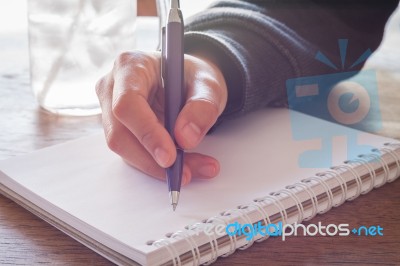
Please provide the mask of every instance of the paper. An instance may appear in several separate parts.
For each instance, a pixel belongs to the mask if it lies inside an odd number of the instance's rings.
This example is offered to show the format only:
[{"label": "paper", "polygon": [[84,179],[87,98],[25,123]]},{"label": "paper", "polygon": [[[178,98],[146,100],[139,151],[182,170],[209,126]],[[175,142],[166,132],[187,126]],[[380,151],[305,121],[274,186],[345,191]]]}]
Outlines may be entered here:
[{"label": "paper", "polygon": [[[71,219],[62,210],[78,219],[75,226],[94,238],[101,232],[100,241],[108,241],[113,248],[122,249],[111,240],[115,239],[125,244],[125,248],[130,251],[131,257],[140,262],[144,258],[138,253],[149,253],[156,248],[146,245],[146,241],[164,238],[166,233],[182,230],[185,226],[219,214],[222,211],[235,208],[239,205],[251,202],[255,198],[267,195],[271,192],[279,190],[323,170],[323,169],[298,168],[298,157],[301,152],[312,149],[317,149],[320,144],[318,140],[296,141],[292,139],[290,126],[289,111],[284,109],[270,109],[257,112],[236,120],[226,122],[212,134],[208,136],[197,151],[217,157],[221,164],[221,171],[219,176],[211,180],[194,180],[190,185],[182,187],[180,200],[176,213],[171,210],[166,183],[146,176],[124,163],[122,159],[108,149],[102,134],[44,149],[34,153],[0,162],[0,168],[9,178],[0,176],[0,182],[17,190],[21,186],[33,192],[27,199],[38,205],[46,206],[63,219]],[[388,139],[363,133],[359,141],[380,146]],[[339,142],[335,149],[335,153],[345,153],[345,142]],[[13,184],[11,178],[19,184]]]}]

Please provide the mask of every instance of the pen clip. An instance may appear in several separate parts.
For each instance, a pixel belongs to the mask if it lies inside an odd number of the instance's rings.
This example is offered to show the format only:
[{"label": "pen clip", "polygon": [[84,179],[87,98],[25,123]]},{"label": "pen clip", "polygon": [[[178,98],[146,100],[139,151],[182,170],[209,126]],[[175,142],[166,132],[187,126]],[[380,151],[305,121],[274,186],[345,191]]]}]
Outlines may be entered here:
[{"label": "pen clip", "polygon": [[161,77],[162,87],[165,89],[166,68],[166,28],[164,25],[161,30],[161,45],[162,43],[161,52],[161,68],[160,73],[161,71]]},{"label": "pen clip", "polygon": [[180,7],[180,1],[178,0],[171,0],[170,3],[170,8],[174,8],[179,9]]}]

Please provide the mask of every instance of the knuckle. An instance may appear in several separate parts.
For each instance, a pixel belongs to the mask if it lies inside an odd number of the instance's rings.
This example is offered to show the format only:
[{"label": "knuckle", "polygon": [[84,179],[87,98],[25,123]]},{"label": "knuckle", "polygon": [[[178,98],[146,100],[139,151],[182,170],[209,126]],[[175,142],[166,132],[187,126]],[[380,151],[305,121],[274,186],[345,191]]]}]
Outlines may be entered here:
[{"label": "knuckle", "polygon": [[127,55],[128,59],[123,60],[124,64],[123,65],[125,66],[129,63],[125,63],[127,61],[132,62],[130,72],[139,77],[144,83],[145,81],[144,85],[149,85],[153,79],[154,78],[152,74],[157,72],[157,67],[158,65],[156,61],[154,56],[148,53],[140,51],[136,51],[132,53],[131,52],[128,56]]},{"label": "knuckle", "polygon": [[121,52],[117,57],[114,63],[114,67],[118,68],[123,67],[129,64],[132,60],[132,53],[130,52]]},{"label": "knuckle", "polygon": [[118,81],[123,83],[123,86],[125,89],[140,90],[153,88],[158,80],[158,65],[155,60],[155,56],[145,52],[139,51],[135,51],[133,52],[125,52],[119,55],[115,61],[113,71],[114,75]]},{"label": "knuckle", "polygon": [[141,51],[135,51],[131,52],[123,52],[117,56],[116,61],[115,59],[114,65],[118,68],[123,68],[127,66],[128,65],[132,64],[135,66],[142,66],[147,69],[154,66],[154,56],[145,52]]},{"label": "knuckle", "polygon": [[153,76],[154,71],[152,71],[153,66],[150,63],[146,62],[139,62],[141,63],[136,63],[132,68],[132,72],[136,77],[135,81],[136,80],[142,84],[138,84],[148,89],[155,79],[154,74]]},{"label": "knuckle", "polygon": [[149,82],[146,82],[149,80],[148,75],[149,77],[149,73],[148,69],[145,64],[139,63],[138,63],[133,66],[132,71],[137,77],[140,77],[140,80],[145,81],[145,84]]}]

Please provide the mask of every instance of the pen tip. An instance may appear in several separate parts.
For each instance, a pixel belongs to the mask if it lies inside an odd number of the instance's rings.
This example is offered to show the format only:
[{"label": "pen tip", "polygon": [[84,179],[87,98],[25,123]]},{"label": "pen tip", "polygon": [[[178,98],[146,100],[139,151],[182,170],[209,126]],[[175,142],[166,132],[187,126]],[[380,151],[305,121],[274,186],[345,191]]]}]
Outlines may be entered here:
[{"label": "pen tip", "polygon": [[176,208],[179,200],[179,191],[170,191],[170,194],[171,204],[173,208],[173,210],[174,212]]}]

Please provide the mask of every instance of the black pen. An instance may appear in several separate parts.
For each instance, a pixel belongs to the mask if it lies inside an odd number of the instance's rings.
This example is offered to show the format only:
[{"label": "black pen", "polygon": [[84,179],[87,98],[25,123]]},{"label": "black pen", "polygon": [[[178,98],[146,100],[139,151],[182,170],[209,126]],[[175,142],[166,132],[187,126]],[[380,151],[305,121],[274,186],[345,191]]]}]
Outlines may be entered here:
[{"label": "black pen", "polygon": [[166,27],[162,29],[162,62],[161,71],[163,84],[165,92],[165,127],[174,141],[177,148],[177,155],[176,160],[173,165],[166,170],[166,174],[171,202],[174,212],[178,203],[182,177],[184,151],[177,145],[174,134],[175,123],[179,113],[182,108],[184,100],[184,55],[183,36],[184,26],[182,14],[180,9],[179,0],[171,0],[171,4],[167,18]]}]

